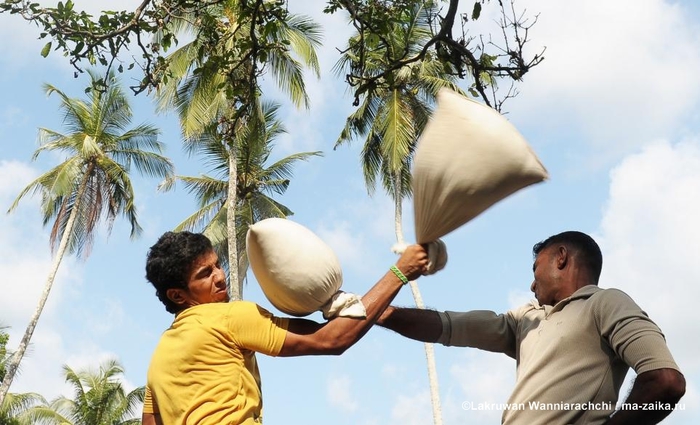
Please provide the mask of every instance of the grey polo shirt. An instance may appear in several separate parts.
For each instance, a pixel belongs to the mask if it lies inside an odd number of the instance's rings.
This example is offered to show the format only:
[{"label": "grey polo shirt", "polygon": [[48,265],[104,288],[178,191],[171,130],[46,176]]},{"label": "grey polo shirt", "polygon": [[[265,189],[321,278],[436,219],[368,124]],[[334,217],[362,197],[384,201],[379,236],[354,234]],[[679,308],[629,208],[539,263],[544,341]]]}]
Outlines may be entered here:
[{"label": "grey polo shirt", "polygon": [[621,385],[630,366],[638,374],[655,369],[668,368],[679,370],[667,347],[664,337],[660,330],[628,295],[618,289],[603,289],[589,284],[554,306],[541,306],[535,301],[501,315],[489,311],[451,312],[440,313],[443,324],[443,333],[438,342],[450,346],[463,346],[504,353],[516,359],[516,384],[503,412],[502,423],[510,425],[528,425],[603,424],[615,409]]}]

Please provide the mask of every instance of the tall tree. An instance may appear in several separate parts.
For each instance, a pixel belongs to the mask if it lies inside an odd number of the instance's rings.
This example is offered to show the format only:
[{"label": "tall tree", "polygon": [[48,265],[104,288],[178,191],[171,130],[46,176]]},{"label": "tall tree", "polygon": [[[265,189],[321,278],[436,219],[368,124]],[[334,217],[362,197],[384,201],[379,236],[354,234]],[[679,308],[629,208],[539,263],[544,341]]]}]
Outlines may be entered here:
[{"label": "tall tree", "polygon": [[[457,80],[468,75],[472,77],[469,93],[498,108],[513,93],[512,89],[505,93],[504,99],[497,99],[495,85],[498,78],[504,76],[517,80],[533,65],[515,61],[504,67],[497,64],[498,56],[487,52],[484,43],[475,50],[481,54],[478,58],[466,48],[472,40],[453,40],[451,28],[457,13],[457,2],[451,2],[443,20],[437,20],[442,1],[423,1],[369,2],[362,4],[345,0],[329,1],[329,8],[344,7],[350,14],[357,32],[350,40],[335,68],[355,89],[355,104],[358,108],[349,116],[335,147],[357,138],[365,138],[361,159],[366,186],[371,195],[379,181],[395,203],[395,231],[398,244],[404,245],[402,226],[402,201],[411,195],[411,165],[417,141],[426,125],[439,88],[447,87],[461,93]],[[434,424],[442,424],[442,418],[433,346],[426,343],[425,347],[433,411]],[[501,1],[504,35],[509,27],[515,34],[515,45],[520,51],[526,38],[519,38],[519,32],[526,30],[517,19],[508,20]],[[483,2],[476,1],[471,15],[462,15],[462,22],[478,19]],[[411,282],[411,288],[417,307],[425,308],[417,283]]]},{"label": "tall tree", "polygon": [[[228,0],[142,0],[134,10],[104,11],[97,17],[75,9],[72,0],[58,3],[56,7],[44,7],[26,0],[0,0],[0,11],[16,15],[37,25],[41,30],[41,38],[50,37],[41,52],[45,57],[53,50],[61,51],[79,73],[86,61],[91,64],[99,63],[122,71],[136,66],[143,71],[143,78],[132,89],[137,93],[157,87],[169,76],[169,62],[164,53],[178,38],[170,24],[174,18],[193,17],[191,21],[199,30],[199,36],[204,42],[199,56],[208,55],[211,63],[218,63],[228,69],[240,69],[251,59],[264,58],[269,45],[265,43],[266,37],[260,37],[274,32],[275,22],[283,22],[289,17],[285,0],[256,0],[250,1]],[[399,58],[374,77],[363,79],[361,72],[348,76],[347,83],[354,88],[356,102],[379,79],[410,62],[421,61],[430,50],[435,51],[457,77],[473,79],[472,90],[488,104],[498,109],[505,98],[498,99],[491,90],[495,78],[504,77],[518,81],[543,59],[542,52],[528,57],[524,52],[524,46],[528,41],[528,31],[535,22],[522,13],[516,13],[511,0],[492,2],[488,0],[474,0],[460,10],[465,0],[432,0],[439,5],[431,16],[432,36],[418,54]],[[423,0],[328,0],[317,5],[327,13],[343,12],[349,14],[352,23],[363,35],[385,44],[389,42],[385,37],[392,21],[403,11],[427,2]],[[501,8],[501,29],[496,31],[504,36],[504,43],[495,43],[492,34],[469,30],[469,24],[479,19],[485,7]],[[245,21],[252,23],[255,30],[245,34],[243,30],[238,34],[248,55],[235,50],[221,50],[216,47],[231,25],[242,28]],[[221,22],[221,9],[235,10],[232,20]],[[139,55],[119,56],[124,49],[138,49]],[[162,38],[147,43],[149,34],[162,33]],[[362,69],[364,60],[358,57],[358,69]]]},{"label": "tall tree", "polygon": [[[361,160],[366,187],[372,195],[379,180],[395,204],[395,236],[398,244],[404,244],[402,225],[402,202],[411,192],[411,162],[417,141],[428,120],[435,97],[440,88],[447,87],[460,91],[456,84],[456,78],[445,72],[444,65],[435,54],[427,53],[422,61],[410,62],[393,70],[364,93],[362,103],[348,118],[335,147],[358,138],[364,138]],[[384,73],[388,66],[407,55],[413,56],[418,54],[431,37],[430,17],[434,15],[435,3],[423,2],[409,9],[401,10],[385,33],[385,44],[379,43],[377,39],[366,39],[363,33],[356,34],[349,41],[349,46],[335,67],[339,73],[351,73],[362,56],[362,71],[367,78]],[[427,360],[434,424],[442,424],[442,417],[433,345],[425,342],[424,346]],[[420,308],[425,308],[417,282],[411,281],[410,285],[416,305]]]},{"label": "tall tree", "polygon": [[[268,70],[278,85],[297,106],[309,106],[303,76],[303,68],[308,66],[317,76],[319,71],[315,49],[320,43],[319,27],[308,18],[289,14],[280,2],[254,3],[230,1],[212,7],[209,16],[221,24],[214,42],[205,27],[191,24],[197,20],[194,14],[184,14],[168,21],[170,26],[158,34],[158,43],[163,44],[169,34],[184,34],[194,37],[192,41],[179,48],[168,56],[164,82],[157,91],[160,110],[177,109],[186,146],[207,145],[211,148],[212,137],[219,148],[226,148],[228,181],[238,181],[238,148],[246,145],[249,132],[247,128],[264,126],[265,119],[260,104],[260,77]],[[239,249],[237,234],[241,233],[237,221],[238,194],[234,185],[227,186],[226,208],[222,210],[226,215],[227,245],[229,272],[229,294],[232,300],[241,299],[244,270],[238,271]]]},{"label": "tall tree", "polygon": [[[137,67],[143,71],[143,78],[131,89],[136,93],[172,86],[178,96],[186,137],[199,137],[207,126],[215,125],[231,150],[230,181],[236,181],[235,137],[253,118],[260,91],[259,78],[269,71],[298,105],[303,95],[303,80],[299,62],[312,67],[316,60],[311,47],[317,44],[318,28],[304,25],[288,12],[286,0],[200,0],[143,0],[134,10],[103,11],[98,18],[75,9],[72,1],[61,2],[55,7],[43,7],[28,1],[0,0],[0,11],[14,14],[42,28],[41,38],[50,37],[42,52],[45,57],[54,49],[62,52],[79,73],[86,62],[121,71]],[[408,64],[423,62],[431,53],[441,62],[445,73],[474,80],[469,91],[497,109],[514,93],[509,89],[502,99],[496,99],[495,81],[502,76],[517,82],[543,59],[541,52],[528,59],[524,53],[531,24],[522,14],[506,13],[513,0],[497,2],[502,12],[501,31],[505,37],[505,44],[495,44],[489,34],[474,33],[464,26],[477,19],[490,0],[475,0],[469,13],[459,13],[460,0],[329,0],[318,5],[327,13],[346,12],[359,33],[357,55],[346,81],[354,91],[354,103],[359,106],[362,96]],[[418,51],[392,54],[383,64],[383,69],[370,74],[364,71],[374,66],[364,52],[388,47],[394,42],[390,34],[405,16],[404,12],[424,4],[429,5],[431,34]],[[169,54],[184,28],[192,28],[193,43],[189,43],[181,55]],[[235,234],[236,193],[231,186],[228,225],[230,234]],[[241,297],[238,285],[229,285],[234,299]],[[230,238],[229,258],[236,259],[236,247]],[[119,55],[124,49],[137,49],[140,54]],[[235,281],[235,259],[229,273]]]},{"label": "tall tree", "polygon": [[[24,425],[29,423],[23,415],[30,407],[37,404],[46,403],[43,397],[35,393],[26,393],[16,394],[8,393],[0,405],[0,425]],[[12,353],[6,348],[9,341],[9,335],[5,330],[7,327],[0,325],[0,383],[5,375],[7,364],[12,357]]]},{"label": "tall tree", "polygon": [[[143,124],[130,128],[132,112],[127,99],[117,80],[110,76],[102,90],[91,90],[87,100],[72,98],[50,84],[45,85],[46,92],[60,97],[66,133],[41,128],[39,134],[40,147],[34,153],[33,160],[43,152],[57,151],[66,154],[65,160],[30,183],[17,197],[8,212],[14,211],[22,198],[29,194],[40,194],[44,225],[53,221],[50,239],[54,260],[37,306],[17,350],[8,365],[6,375],[0,387],[0,404],[7,393],[48,298],[56,273],[65,254],[75,254],[81,258],[87,258],[99,223],[104,219],[109,234],[116,216],[125,216],[131,227],[131,238],[137,237],[141,231],[137,218],[134,192],[129,173],[133,167],[142,175],[165,178],[171,175],[173,168],[171,162],[161,154],[163,145],[156,139],[160,131],[151,125]],[[90,72],[91,86],[96,85],[97,74]]]},{"label": "tall tree", "polygon": [[5,331],[6,327],[1,325],[0,326],[0,383],[4,379],[6,372],[6,366],[8,362],[11,357],[11,353],[7,350],[7,345],[9,341],[9,334]]},{"label": "tall tree", "polygon": [[44,425],[134,425],[141,424],[141,419],[137,418],[140,407],[144,399],[145,387],[139,387],[127,393],[121,380],[124,370],[116,360],[108,360],[100,366],[98,371],[86,370],[75,371],[65,364],[63,368],[66,382],[72,386],[74,393],[73,399],[61,395],[50,403],[29,408],[23,415],[33,424]]},{"label": "tall tree", "polygon": [[[307,160],[312,156],[319,156],[321,152],[305,152],[293,154],[278,160],[271,164],[267,164],[273,149],[275,139],[287,131],[277,117],[279,105],[270,103],[263,103],[262,121],[256,120],[251,125],[244,128],[238,140],[240,144],[237,148],[237,175],[236,240],[238,251],[238,281],[242,283],[248,266],[245,251],[245,239],[249,225],[263,219],[274,217],[286,217],[294,214],[291,210],[273,199],[272,195],[285,193],[290,183],[293,165],[299,161]],[[189,153],[202,155],[214,175],[192,176],[174,176],[166,180],[161,186],[164,190],[170,190],[176,181],[182,182],[190,193],[194,194],[198,200],[199,209],[177,226],[175,230],[190,230],[201,231],[211,239],[225,269],[228,269],[227,199],[229,192],[229,177],[230,151],[214,131],[206,142],[199,140],[195,143],[189,143],[185,145]]]}]

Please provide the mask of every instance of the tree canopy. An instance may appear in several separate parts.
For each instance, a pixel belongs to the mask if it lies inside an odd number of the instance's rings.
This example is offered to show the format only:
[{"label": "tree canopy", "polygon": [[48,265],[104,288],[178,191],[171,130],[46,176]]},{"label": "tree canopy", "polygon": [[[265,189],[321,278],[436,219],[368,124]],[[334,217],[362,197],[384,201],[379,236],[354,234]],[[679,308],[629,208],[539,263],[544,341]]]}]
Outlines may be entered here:
[{"label": "tree canopy", "polygon": [[[167,51],[178,44],[178,34],[170,24],[174,21],[185,19],[197,28],[197,37],[204,41],[197,51],[197,58],[208,58],[208,66],[235,71],[247,64],[253,64],[245,73],[254,77],[264,72],[273,52],[282,50],[289,40],[261,35],[280,34],[279,27],[287,24],[290,14],[285,0],[144,0],[133,10],[103,11],[98,17],[77,9],[71,0],[49,7],[26,0],[3,0],[0,4],[0,12],[15,14],[36,24],[41,30],[39,37],[48,39],[42,51],[44,57],[56,50],[67,56],[78,74],[88,65],[99,64],[121,72],[138,66],[143,72],[142,80],[131,88],[137,93],[158,87],[169,78],[171,73]],[[330,0],[322,7],[325,13],[345,13],[360,35],[355,42],[363,46],[346,77],[347,83],[353,88],[355,105],[367,90],[383,81],[395,70],[409,63],[423,61],[430,51],[443,63],[445,73],[470,80],[470,92],[498,110],[504,100],[512,95],[512,91],[499,95],[492,90],[497,79],[518,81],[543,59],[542,52],[528,56],[523,49],[529,40],[529,30],[537,19],[515,9],[512,1],[476,0],[462,13],[459,0]],[[395,54],[384,69],[371,75],[365,73],[368,65],[363,50],[372,49],[390,51],[395,42],[391,39],[392,25],[406,18],[402,11],[414,9],[423,4],[430,12],[426,19],[430,24],[430,34],[418,51],[405,51],[400,55]],[[470,25],[479,19],[487,7],[500,8],[500,34],[470,34]],[[225,34],[221,11],[230,10],[223,21],[240,23],[235,27],[248,30],[245,37],[237,37],[229,50],[217,49]],[[122,54],[128,49],[136,50],[138,54]],[[249,77],[249,83],[257,80]]]}]

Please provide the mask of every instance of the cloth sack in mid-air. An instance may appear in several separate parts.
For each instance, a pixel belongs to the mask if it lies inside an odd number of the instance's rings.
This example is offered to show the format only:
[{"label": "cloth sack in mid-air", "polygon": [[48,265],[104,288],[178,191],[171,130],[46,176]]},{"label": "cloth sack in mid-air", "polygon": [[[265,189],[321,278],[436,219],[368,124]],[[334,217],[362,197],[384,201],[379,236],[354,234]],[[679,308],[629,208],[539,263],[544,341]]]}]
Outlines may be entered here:
[{"label": "cloth sack in mid-air", "polygon": [[412,173],[415,227],[417,243],[429,243],[437,240],[466,223],[497,202],[525,187],[545,180],[548,176],[547,171],[517,129],[494,109],[465,97],[448,89],[443,89],[438,93],[437,106],[417,144]]},{"label": "cloth sack in mid-air", "polygon": [[251,268],[267,299],[280,311],[295,316],[305,316],[320,310],[326,320],[336,316],[357,317],[366,317],[366,312],[359,296],[339,290],[342,284],[342,272],[339,261],[331,248],[309,229],[288,219],[270,218],[258,222],[250,226],[246,238],[246,249]]}]

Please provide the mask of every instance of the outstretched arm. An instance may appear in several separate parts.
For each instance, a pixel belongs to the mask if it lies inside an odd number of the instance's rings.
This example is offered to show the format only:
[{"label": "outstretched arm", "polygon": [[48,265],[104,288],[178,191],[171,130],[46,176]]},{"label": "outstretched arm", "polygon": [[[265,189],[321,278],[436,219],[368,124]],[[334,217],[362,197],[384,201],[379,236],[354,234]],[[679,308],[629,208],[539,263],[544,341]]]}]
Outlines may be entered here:
[{"label": "outstretched arm", "polygon": [[[638,375],[628,397],[625,401],[625,408],[617,411],[608,421],[605,425],[620,425],[624,424],[645,425],[657,424],[672,412],[678,402],[685,393],[685,379],[681,373],[673,369],[666,368],[645,372]],[[653,407],[653,409],[645,409],[645,407]]]},{"label": "outstretched arm", "polygon": [[163,423],[159,414],[147,413],[143,413],[142,416],[142,425],[163,425]]},{"label": "outstretched arm", "polygon": [[[302,319],[290,319],[287,335],[279,356],[320,355],[324,354],[337,355],[341,354],[361,338],[376,321],[397,294],[404,283],[391,271],[389,271],[361,298],[366,310],[366,318],[362,319],[339,317],[322,324]],[[424,272],[428,261],[424,248],[419,245],[413,245],[408,247],[395,266],[410,280],[415,280]]]},{"label": "outstretched arm", "polygon": [[414,308],[398,308],[390,305],[379,318],[377,325],[394,331],[405,337],[419,341],[432,343],[437,342],[441,335],[443,330],[442,321],[437,311]]}]

